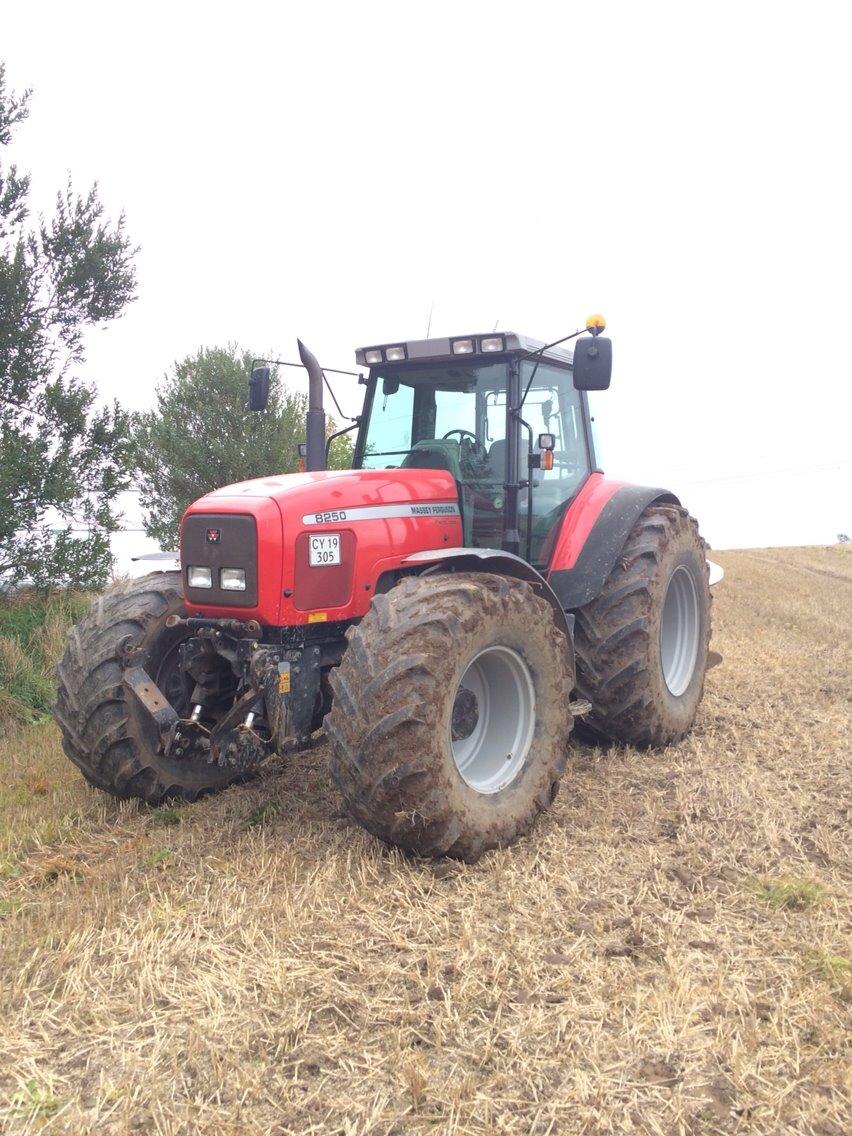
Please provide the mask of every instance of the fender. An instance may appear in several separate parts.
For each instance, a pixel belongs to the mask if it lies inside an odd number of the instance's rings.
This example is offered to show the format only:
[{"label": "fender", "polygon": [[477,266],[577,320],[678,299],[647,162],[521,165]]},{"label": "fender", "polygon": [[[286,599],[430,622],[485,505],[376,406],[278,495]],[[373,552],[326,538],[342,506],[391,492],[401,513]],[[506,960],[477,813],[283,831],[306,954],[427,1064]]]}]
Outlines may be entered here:
[{"label": "fender", "polygon": [[131,557],[131,562],[152,561],[174,561],[175,567],[179,568],[180,560],[180,551],[158,551],[149,553],[139,554]]},{"label": "fender", "polygon": [[600,474],[592,474],[565,515],[548,567],[547,579],[553,591],[566,610],[577,609],[592,601],[600,593],[640,515],[650,505],[656,503],[680,504],[679,499],[669,491],[658,487],[636,486],[604,479]]},{"label": "fender", "polygon": [[530,583],[534,588],[551,606],[555,624],[566,637],[572,680],[575,672],[574,663],[573,633],[574,617],[565,610],[558,596],[545,577],[531,565],[520,557],[502,550],[472,547],[458,547],[420,551],[408,556],[403,562],[403,567],[427,565],[426,572],[437,570],[486,571],[523,580]]}]

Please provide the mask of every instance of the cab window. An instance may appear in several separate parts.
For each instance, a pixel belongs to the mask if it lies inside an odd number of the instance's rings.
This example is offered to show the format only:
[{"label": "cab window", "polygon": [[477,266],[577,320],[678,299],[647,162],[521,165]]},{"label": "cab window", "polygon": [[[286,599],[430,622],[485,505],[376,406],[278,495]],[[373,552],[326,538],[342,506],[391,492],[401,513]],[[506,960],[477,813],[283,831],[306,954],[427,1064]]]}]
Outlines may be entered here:
[{"label": "cab window", "polygon": [[[523,418],[531,428],[534,449],[540,433],[551,433],[555,439],[553,470],[533,470],[533,492],[531,561],[537,565],[547,559],[550,544],[567,506],[589,475],[590,465],[583,420],[581,396],[574,388],[570,369],[542,363],[537,369],[523,408]],[[521,532],[525,547],[527,527],[530,520],[527,516],[527,494],[522,492],[519,504],[521,512]],[[521,369],[522,389],[528,383],[534,367],[534,361],[523,361]],[[529,435],[525,429],[522,438],[522,452],[526,451]]]}]

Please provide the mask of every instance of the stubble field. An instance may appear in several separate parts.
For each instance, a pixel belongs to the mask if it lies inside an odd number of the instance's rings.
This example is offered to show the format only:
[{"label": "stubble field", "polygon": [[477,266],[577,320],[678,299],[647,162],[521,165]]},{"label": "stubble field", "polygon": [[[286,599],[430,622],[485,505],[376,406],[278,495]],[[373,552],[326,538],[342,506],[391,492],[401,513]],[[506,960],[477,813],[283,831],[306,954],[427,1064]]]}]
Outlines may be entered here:
[{"label": "stubble field", "polygon": [[852,1128],[847,1044],[852,994],[849,833],[849,646],[852,630],[852,553],[840,548],[714,553],[728,575],[715,591],[713,645],[725,662],[710,672],[696,731],[684,743],[659,753],[573,746],[561,795],[529,839],[471,865],[414,861],[380,845],[343,817],[322,749],[271,764],[255,782],[187,808],[151,810],[114,801],[88,788],[61,753],[53,726],[33,726],[0,740],[0,1131],[75,1134],[285,1134],[686,1133],[805,1133],[840,1136]]}]

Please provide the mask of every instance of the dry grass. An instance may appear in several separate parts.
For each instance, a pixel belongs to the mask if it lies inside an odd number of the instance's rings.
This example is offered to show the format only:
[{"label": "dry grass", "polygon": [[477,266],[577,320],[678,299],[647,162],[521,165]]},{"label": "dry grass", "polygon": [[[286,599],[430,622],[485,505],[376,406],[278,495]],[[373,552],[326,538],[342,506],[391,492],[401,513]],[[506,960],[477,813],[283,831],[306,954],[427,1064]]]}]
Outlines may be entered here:
[{"label": "dry grass", "polygon": [[33,727],[0,743],[0,979],[0,1126],[9,1132],[211,1134],[400,1133],[842,1133],[850,1130],[848,1066],[844,1054],[852,991],[849,955],[848,734],[849,552],[833,549],[718,554],[729,575],[717,591],[715,642],[726,663],[711,673],[697,730],[685,743],[659,754],[575,748],[561,796],[530,840],[472,866],[416,863],[386,849],[341,818],[321,749],[269,769],[254,784],[186,809],[147,811],[91,792],[60,754],[52,727]]}]

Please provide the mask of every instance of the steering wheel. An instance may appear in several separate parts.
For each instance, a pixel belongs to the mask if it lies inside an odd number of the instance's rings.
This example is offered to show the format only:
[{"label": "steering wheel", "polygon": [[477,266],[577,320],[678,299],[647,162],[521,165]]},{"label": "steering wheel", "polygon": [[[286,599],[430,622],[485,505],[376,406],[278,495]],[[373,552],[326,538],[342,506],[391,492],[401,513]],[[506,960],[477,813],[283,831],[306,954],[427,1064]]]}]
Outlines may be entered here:
[{"label": "steering wheel", "polygon": [[474,432],[460,427],[449,431],[443,435],[443,440],[449,439],[451,435],[459,434],[460,460],[465,479],[474,479],[483,475],[483,470],[487,463],[487,452],[483,444],[478,441]]}]

